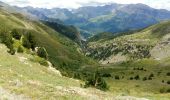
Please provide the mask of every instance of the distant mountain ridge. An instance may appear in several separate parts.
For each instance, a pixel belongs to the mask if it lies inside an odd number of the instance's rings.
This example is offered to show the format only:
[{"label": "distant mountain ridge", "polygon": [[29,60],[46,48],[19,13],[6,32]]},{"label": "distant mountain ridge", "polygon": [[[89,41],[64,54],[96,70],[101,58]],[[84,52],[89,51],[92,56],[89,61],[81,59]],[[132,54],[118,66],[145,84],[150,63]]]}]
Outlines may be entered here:
[{"label": "distant mountain ridge", "polygon": [[24,11],[33,15],[42,20],[54,19],[58,19],[69,25],[74,25],[78,27],[82,30],[84,30],[90,32],[94,34],[102,32],[109,32],[116,33],[121,32],[134,30],[144,28],[157,23],[161,21],[168,20],[170,19],[170,11],[162,9],[155,9],[148,6],[144,4],[120,4],[112,3],[114,4],[109,4],[102,6],[89,6],[81,7],[77,9],[71,9],[73,10],[57,8],[50,9],[38,8],[26,7],[22,8]]}]

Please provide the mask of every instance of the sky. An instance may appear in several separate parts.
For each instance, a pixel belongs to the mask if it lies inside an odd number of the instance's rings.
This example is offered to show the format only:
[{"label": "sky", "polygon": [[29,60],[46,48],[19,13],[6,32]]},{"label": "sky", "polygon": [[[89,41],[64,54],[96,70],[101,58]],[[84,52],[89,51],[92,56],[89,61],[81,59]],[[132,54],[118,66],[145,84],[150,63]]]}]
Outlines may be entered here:
[{"label": "sky", "polygon": [[1,1],[7,3],[11,5],[14,5],[22,7],[29,6],[43,8],[56,8],[54,7],[61,8],[76,8],[89,5],[95,6],[96,5],[106,4],[113,3],[128,4],[132,4],[141,3],[146,4],[154,8],[161,9],[165,9],[170,10],[170,0],[0,0]]}]

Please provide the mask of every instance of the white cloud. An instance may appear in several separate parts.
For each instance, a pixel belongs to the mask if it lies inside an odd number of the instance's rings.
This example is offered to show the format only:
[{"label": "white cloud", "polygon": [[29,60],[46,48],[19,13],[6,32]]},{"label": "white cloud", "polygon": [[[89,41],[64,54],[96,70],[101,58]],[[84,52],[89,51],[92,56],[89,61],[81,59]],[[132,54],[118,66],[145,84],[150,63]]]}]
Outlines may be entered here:
[{"label": "white cloud", "polygon": [[36,7],[51,8],[55,7],[64,8],[77,8],[82,6],[85,5],[89,4],[90,1],[92,5],[94,5],[98,3],[110,3],[112,2],[124,4],[129,4],[133,3],[133,4],[137,3],[141,3],[146,4],[152,7],[160,9],[166,9],[170,10],[170,0],[0,0],[2,1],[12,5],[15,5],[23,7],[24,6],[31,6]]}]

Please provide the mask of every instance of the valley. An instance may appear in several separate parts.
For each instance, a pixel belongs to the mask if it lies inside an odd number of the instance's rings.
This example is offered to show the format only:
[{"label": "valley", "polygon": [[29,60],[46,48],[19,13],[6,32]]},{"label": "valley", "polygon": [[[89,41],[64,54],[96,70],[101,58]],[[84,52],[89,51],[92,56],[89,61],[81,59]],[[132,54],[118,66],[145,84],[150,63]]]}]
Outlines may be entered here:
[{"label": "valley", "polygon": [[0,1],[0,83],[0,99],[5,100],[88,100],[170,100],[170,20],[170,11],[162,9],[155,9],[143,4],[118,4],[114,3],[109,5],[99,6],[87,6],[69,10],[62,8],[58,8],[48,9],[44,8],[24,7],[11,6]]}]

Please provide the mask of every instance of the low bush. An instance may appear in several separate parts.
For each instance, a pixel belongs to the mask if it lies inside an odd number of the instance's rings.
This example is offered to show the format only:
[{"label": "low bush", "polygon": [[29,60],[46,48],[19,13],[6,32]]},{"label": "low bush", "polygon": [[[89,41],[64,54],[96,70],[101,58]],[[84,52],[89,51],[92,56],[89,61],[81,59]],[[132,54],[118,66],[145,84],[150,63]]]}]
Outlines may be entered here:
[{"label": "low bush", "polygon": [[19,46],[17,50],[18,53],[23,53],[24,52],[24,48],[21,46]]},{"label": "low bush", "polygon": [[160,93],[166,93],[166,89],[165,88],[161,88],[160,91]]},{"label": "low bush", "polygon": [[48,59],[48,54],[45,48],[44,47],[39,47],[41,48],[38,48],[37,54],[40,58],[41,57],[45,59]]},{"label": "low bush", "polygon": [[148,76],[150,77],[154,77],[154,74],[152,73]]},{"label": "low bush", "polygon": [[44,59],[39,61],[40,65],[47,66],[48,67],[49,66],[48,62]]},{"label": "low bush", "polygon": [[85,87],[90,87],[91,86],[104,91],[108,90],[109,88],[107,84],[104,79],[100,76],[100,73],[96,72],[95,73],[95,74],[89,77],[86,81],[84,87],[87,88]]},{"label": "low bush", "polygon": [[170,79],[168,82],[167,80],[167,84],[170,84]]},{"label": "low bush", "polygon": [[101,76],[104,77],[111,77],[111,74],[109,73],[105,73]]},{"label": "low bush", "polygon": [[166,89],[167,88],[161,88],[160,91],[160,93],[170,93],[170,88]]},{"label": "low bush", "polygon": [[139,74],[138,76],[137,74],[134,78],[134,79],[139,80],[140,80]]},{"label": "low bush", "polygon": [[130,76],[130,80],[133,80],[135,78],[131,77]]},{"label": "low bush", "polygon": [[146,81],[147,79],[147,77],[143,77],[143,81]]},{"label": "low bush", "polygon": [[119,80],[120,78],[117,74],[115,77],[116,80]]},{"label": "low bush", "polygon": [[20,40],[22,36],[22,34],[18,31],[16,30],[18,29],[14,29],[13,31],[12,29],[11,35],[12,33],[12,37],[18,40]]},{"label": "low bush", "polygon": [[168,71],[167,76],[170,76],[170,72],[169,73]]}]

